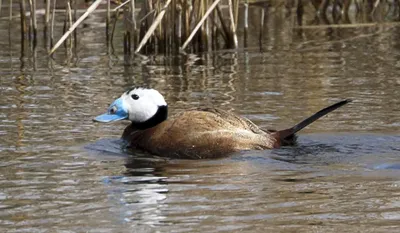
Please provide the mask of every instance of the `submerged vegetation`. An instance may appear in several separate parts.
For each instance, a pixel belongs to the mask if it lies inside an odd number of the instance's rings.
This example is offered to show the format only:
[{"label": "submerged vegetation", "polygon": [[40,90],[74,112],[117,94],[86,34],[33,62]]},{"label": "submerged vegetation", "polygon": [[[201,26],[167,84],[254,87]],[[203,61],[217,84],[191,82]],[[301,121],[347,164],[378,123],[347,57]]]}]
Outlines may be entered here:
[{"label": "submerged vegetation", "polygon": [[[400,0],[267,0],[261,1],[241,0],[150,0],[146,1],[132,0],[121,1],[117,0],[95,0],[91,2],[80,0],[46,0],[42,1],[32,0],[9,0],[8,6],[0,0],[0,13],[2,20],[9,19],[10,31],[19,18],[21,34],[21,42],[28,40],[32,48],[36,47],[37,40],[42,37],[38,30],[38,20],[44,20],[43,38],[50,55],[63,43],[65,48],[76,48],[78,38],[75,29],[91,14],[100,14],[105,21],[106,44],[112,52],[115,46],[123,46],[125,55],[142,54],[210,51],[225,48],[235,49],[241,46],[245,47],[250,46],[248,41],[249,27],[257,28],[260,42],[266,26],[265,22],[270,14],[284,13],[293,30],[299,30],[309,27],[335,27],[362,26],[372,22],[397,21],[400,17]],[[54,36],[55,18],[64,15],[63,36],[59,39]],[[123,45],[115,45],[113,38],[116,33],[123,33]],[[124,29],[116,28],[116,24],[122,24]],[[239,44],[238,33],[243,39]]]}]

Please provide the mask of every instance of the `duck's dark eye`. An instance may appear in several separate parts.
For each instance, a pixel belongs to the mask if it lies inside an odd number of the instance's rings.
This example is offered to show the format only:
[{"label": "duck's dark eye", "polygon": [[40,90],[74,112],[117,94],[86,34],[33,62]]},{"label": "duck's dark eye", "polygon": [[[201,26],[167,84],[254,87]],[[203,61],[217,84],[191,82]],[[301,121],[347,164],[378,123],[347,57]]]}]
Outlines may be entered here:
[{"label": "duck's dark eye", "polygon": [[139,96],[137,94],[133,94],[132,96],[131,94],[131,98],[135,100],[139,99]]},{"label": "duck's dark eye", "polygon": [[118,107],[114,106],[109,110],[109,114],[115,114],[117,112],[117,108]]}]

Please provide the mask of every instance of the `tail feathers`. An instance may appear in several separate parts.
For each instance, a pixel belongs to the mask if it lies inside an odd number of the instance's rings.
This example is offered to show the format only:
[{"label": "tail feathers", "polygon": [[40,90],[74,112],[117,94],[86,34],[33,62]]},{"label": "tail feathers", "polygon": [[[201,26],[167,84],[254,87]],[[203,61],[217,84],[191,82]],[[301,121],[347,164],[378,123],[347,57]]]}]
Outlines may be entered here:
[{"label": "tail feathers", "polygon": [[295,132],[296,133],[312,123],[327,114],[348,103],[352,101],[353,100],[347,99],[342,101],[341,101],[325,108],[321,110],[309,117],[299,123],[293,127],[288,129],[277,131],[272,133],[272,134],[278,141],[281,146],[281,142],[295,136]]}]

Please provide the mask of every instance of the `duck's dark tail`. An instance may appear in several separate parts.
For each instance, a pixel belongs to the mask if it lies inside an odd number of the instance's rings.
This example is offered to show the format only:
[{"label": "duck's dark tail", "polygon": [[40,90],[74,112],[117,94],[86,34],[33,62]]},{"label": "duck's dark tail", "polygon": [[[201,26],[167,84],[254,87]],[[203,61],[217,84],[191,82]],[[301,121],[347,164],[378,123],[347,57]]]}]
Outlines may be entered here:
[{"label": "duck's dark tail", "polygon": [[346,99],[325,108],[321,110],[292,127],[288,129],[277,131],[272,133],[272,136],[277,139],[276,146],[277,147],[281,146],[284,142],[292,140],[289,140],[295,138],[295,133],[296,133],[315,121],[327,114],[348,103],[352,101],[353,100],[347,99]]}]

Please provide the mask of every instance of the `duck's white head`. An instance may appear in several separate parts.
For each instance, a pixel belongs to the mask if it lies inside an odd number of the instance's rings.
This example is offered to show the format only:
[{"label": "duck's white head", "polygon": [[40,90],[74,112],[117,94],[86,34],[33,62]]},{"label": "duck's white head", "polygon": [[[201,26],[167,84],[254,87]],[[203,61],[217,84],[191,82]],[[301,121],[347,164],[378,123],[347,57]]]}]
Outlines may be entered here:
[{"label": "duck's white head", "polygon": [[135,124],[149,124],[150,122],[150,127],[154,126],[167,118],[167,104],[164,98],[157,90],[144,88],[132,88],[122,94],[120,98],[116,99],[109,107],[107,113],[97,116],[93,121],[104,122],[110,122],[122,120],[127,119],[131,121]]}]

